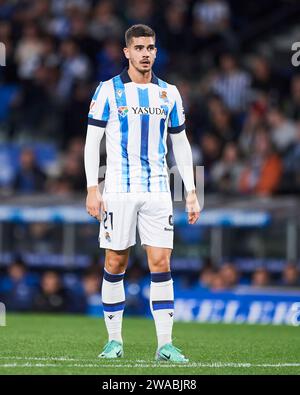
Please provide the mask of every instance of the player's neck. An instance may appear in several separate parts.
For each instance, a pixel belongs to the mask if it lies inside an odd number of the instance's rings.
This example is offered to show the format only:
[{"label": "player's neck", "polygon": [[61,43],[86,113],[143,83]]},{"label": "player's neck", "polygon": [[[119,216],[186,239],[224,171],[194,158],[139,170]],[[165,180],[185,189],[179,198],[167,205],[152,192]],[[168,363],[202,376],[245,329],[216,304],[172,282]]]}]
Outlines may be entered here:
[{"label": "player's neck", "polygon": [[151,70],[148,72],[142,73],[135,69],[129,67],[128,72],[128,74],[132,82],[140,84],[147,84],[151,82],[152,75],[152,71]]}]

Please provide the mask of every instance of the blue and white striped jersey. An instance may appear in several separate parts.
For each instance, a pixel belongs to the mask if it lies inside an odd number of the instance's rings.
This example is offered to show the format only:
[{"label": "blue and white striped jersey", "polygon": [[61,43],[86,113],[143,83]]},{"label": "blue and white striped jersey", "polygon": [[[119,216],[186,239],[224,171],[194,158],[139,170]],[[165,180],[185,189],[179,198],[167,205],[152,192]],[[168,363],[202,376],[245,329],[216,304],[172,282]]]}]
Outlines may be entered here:
[{"label": "blue and white striped jersey", "polygon": [[151,83],[145,84],[139,84],[132,82],[126,69],[121,74],[107,81],[103,82],[98,86],[92,99],[88,121],[90,125],[105,127],[107,159],[107,169],[105,179],[105,192],[146,192],[169,191],[169,186],[166,161],[167,145],[166,146],[167,133],[179,133],[185,129],[185,117],[180,95],[176,87],[159,79],[152,73]]}]

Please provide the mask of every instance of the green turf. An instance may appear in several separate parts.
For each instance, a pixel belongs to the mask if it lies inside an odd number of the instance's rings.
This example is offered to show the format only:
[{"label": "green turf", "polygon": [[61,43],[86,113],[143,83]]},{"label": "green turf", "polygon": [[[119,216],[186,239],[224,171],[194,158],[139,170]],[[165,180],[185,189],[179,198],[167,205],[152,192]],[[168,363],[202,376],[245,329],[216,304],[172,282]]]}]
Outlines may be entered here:
[{"label": "green turf", "polygon": [[[176,322],[174,326],[174,344],[183,350],[190,359],[190,363],[182,366],[154,362],[154,355],[156,346],[153,320],[125,318],[123,326],[124,330],[125,358],[116,360],[99,360],[97,356],[106,341],[106,333],[103,320],[83,316],[7,314],[7,327],[0,327],[0,374],[168,374],[300,374],[300,327],[279,326],[182,323]],[[298,366],[282,366],[282,364],[295,364]],[[269,364],[273,366],[261,366]]]}]

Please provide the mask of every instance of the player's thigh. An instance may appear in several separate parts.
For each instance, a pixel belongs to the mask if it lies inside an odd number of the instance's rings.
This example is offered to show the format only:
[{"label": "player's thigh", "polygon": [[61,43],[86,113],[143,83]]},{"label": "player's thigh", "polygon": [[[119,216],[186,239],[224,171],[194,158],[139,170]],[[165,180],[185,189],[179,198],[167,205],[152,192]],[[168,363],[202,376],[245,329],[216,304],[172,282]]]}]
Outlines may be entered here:
[{"label": "player's thigh", "polygon": [[105,252],[105,269],[111,274],[119,274],[125,272],[127,267],[129,258],[130,248],[126,248],[128,249],[120,250],[116,250],[106,249]]},{"label": "player's thigh", "polygon": [[106,210],[104,213],[100,226],[99,239],[101,248],[118,251],[126,250],[130,246],[135,244],[136,240],[137,205],[135,201],[128,199],[125,194],[119,194],[115,193],[111,194],[108,193],[103,196],[106,206]]},{"label": "player's thigh", "polygon": [[142,246],[146,245],[154,247],[172,249],[173,247],[173,235],[174,231],[173,226],[173,207],[170,194],[165,192],[156,194],[147,199],[138,212],[138,217],[137,224]]},{"label": "player's thigh", "polygon": [[151,273],[158,273],[169,272],[170,270],[170,261],[172,250],[171,248],[153,247],[154,246],[145,245],[146,250],[149,269]]}]

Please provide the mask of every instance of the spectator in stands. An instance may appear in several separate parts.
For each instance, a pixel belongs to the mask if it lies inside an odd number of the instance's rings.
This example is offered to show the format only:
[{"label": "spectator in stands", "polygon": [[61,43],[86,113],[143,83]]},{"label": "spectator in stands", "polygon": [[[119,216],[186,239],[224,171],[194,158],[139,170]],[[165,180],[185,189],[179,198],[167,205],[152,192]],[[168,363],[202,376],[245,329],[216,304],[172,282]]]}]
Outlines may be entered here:
[{"label": "spectator in stands", "polygon": [[155,29],[154,7],[153,0],[142,0],[144,1],[136,0],[129,0],[126,12],[127,25],[131,25],[141,23],[151,26]]},{"label": "spectator in stands", "polygon": [[[187,31],[185,28],[185,24],[187,16],[187,8],[186,4],[182,2],[178,2],[174,1],[165,9],[164,18],[164,27],[160,34],[160,41],[163,47],[168,49],[171,53],[172,59],[176,57],[176,61],[179,55],[180,59],[180,52],[186,51],[186,47],[188,39]],[[183,54],[184,59],[182,63],[186,62],[186,58]]]},{"label": "spectator in stands", "polygon": [[201,146],[203,158],[203,162],[205,165],[205,170],[210,170],[213,164],[220,158],[221,154],[221,143],[220,141],[214,134],[210,133],[204,133],[204,134],[201,140]]},{"label": "spectator in stands", "polygon": [[260,94],[255,101],[250,106],[245,119],[240,136],[239,135],[238,143],[242,153],[248,158],[255,149],[255,141],[256,131],[261,127],[259,126],[264,126],[266,112],[268,101],[267,97],[263,94]]},{"label": "spectator in stands", "polygon": [[40,33],[37,24],[30,22],[24,26],[22,36],[17,45],[15,54],[18,67],[18,73],[19,77],[25,80],[32,79],[35,71],[38,65],[38,60],[43,50],[43,46]]},{"label": "spectator in stands", "polygon": [[206,93],[206,97],[202,98],[202,102],[198,110],[201,114],[199,120],[200,124],[198,127],[202,133],[206,130],[212,130],[214,121],[215,115],[221,112],[226,109],[221,97],[217,94],[209,93],[210,85],[205,81],[203,85],[208,84],[208,86],[202,86],[201,89]]},{"label": "spectator in stands", "polygon": [[93,63],[95,58],[95,55],[99,47],[99,41],[90,36],[89,29],[89,25],[90,19],[88,14],[80,10],[75,8],[70,14],[69,23],[70,28],[70,32],[69,36],[75,41],[80,49],[80,52],[89,59],[89,61]]},{"label": "spectator in stands", "polygon": [[111,39],[110,40],[106,40],[100,52],[98,52],[96,60],[97,62],[97,77],[99,81],[105,81],[120,73],[126,64],[124,59],[125,59],[122,53],[122,49],[120,41]]},{"label": "spectator in stands", "polygon": [[282,162],[280,158],[273,148],[269,135],[265,129],[266,128],[261,128],[257,133],[255,139],[255,149],[250,159],[248,164],[241,174],[239,185],[240,192],[244,194],[256,194],[262,196],[269,196],[276,192],[279,186],[282,173]]},{"label": "spectator in stands", "polygon": [[276,148],[280,153],[284,153],[294,143],[296,139],[296,127],[294,122],[286,117],[282,110],[278,107],[272,107],[267,114],[267,119],[271,129],[270,131],[271,135],[272,142],[273,142]]},{"label": "spectator in stands", "polygon": [[216,273],[214,269],[212,267],[208,266],[209,267],[204,267],[204,268],[201,272],[199,278],[199,285],[204,288],[210,288],[212,285],[213,280]]},{"label": "spectator in stands", "polygon": [[32,79],[23,84],[17,101],[14,106],[13,120],[14,136],[23,141],[33,141],[47,139],[51,139],[56,142],[60,136],[61,124],[60,118],[61,104],[57,94],[58,67],[54,65],[44,63],[47,57],[43,58],[44,53],[41,53],[37,60],[36,67]]},{"label": "spectator in stands", "polygon": [[9,2],[8,2],[5,0],[0,0],[0,20],[5,19],[9,19],[12,17],[16,4]]},{"label": "spectator in stands", "polygon": [[204,0],[200,1],[197,1],[193,10],[193,22],[192,29],[194,37],[194,45],[193,49],[198,49],[207,47],[214,48],[214,50],[219,50],[227,48],[234,44],[232,36],[230,33],[230,21],[231,13],[229,5],[227,1],[219,0]]},{"label": "spectator in stands", "polygon": [[91,271],[87,272],[83,278],[83,286],[85,294],[86,297],[89,298],[100,294],[101,289],[100,274],[95,271],[89,270]]},{"label": "spectator in stands", "polygon": [[56,272],[52,271],[48,271],[43,274],[40,285],[40,289],[36,294],[34,298],[33,305],[33,310],[41,312],[50,312],[54,313],[63,312],[67,310],[68,303],[66,290],[63,288],[60,277]]},{"label": "spectator in stands", "polygon": [[300,193],[300,176],[299,172],[300,166],[300,120],[297,124],[297,132],[296,139],[295,143],[291,145],[285,154],[283,161],[283,174],[281,186],[281,192],[286,193]]},{"label": "spectator in stands", "polygon": [[77,192],[84,191],[86,187],[86,180],[84,172],[84,168],[83,164],[80,159],[76,156],[71,154],[67,154],[64,159],[65,159],[64,162],[62,170],[62,175],[68,179],[71,184],[72,191]]},{"label": "spectator in stands", "polygon": [[294,75],[291,81],[291,94],[288,101],[287,110],[287,114],[288,118],[295,120],[300,120],[300,74],[295,74],[297,75]]},{"label": "spectator in stands", "polygon": [[238,66],[237,57],[230,53],[225,53],[220,56],[220,71],[215,76],[211,85],[211,90],[220,96],[228,109],[234,113],[238,113],[245,111],[250,99],[250,87],[251,79],[249,74]]},{"label": "spectator in stands", "polygon": [[67,100],[71,94],[74,84],[78,81],[88,81],[90,77],[91,70],[91,66],[88,58],[81,52],[79,47],[75,40],[71,39],[66,39],[61,43],[60,50],[61,55],[62,59],[61,68],[61,74],[59,82],[58,89],[60,96],[65,100]]},{"label": "spectator in stands", "polygon": [[213,275],[210,288],[213,291],[225,291],[227,287],[223,277],[220,273],[221,272],[217,272]]},{"label": "spectator in stands", "polygon": [[282,95],[282,90],[285,88],[279,75],[275,75],[272,71],[270,62],[265,56],[256,55],[250,64],[252,71],[252,78],[251,87],[252,91],[253,99],[256,99],[257,95],[261,94],[265,94],[271,102],[278,102]]},{"label": "spectator in stands", "polygon": [[34,276],[30,275],[24,262],[19,258],[18,258],[8,266],[8,274],[0,280],[0,292],[4,298],[3,300],[5,304],[8,311],[27,311],[31,309],[33,297],[34,289],[36,284],[35,281]]},{"label": "spectator in stands", "polygon": [[92,19],[89,25],[89,31],[91,36],[96,40],[104,43],[108,39],[115,39],[120,40],[122,36],[123,32],[123,26],[122,22],[115,13],[113,1],[105,0],[97,3],[92,15]]},{"label": "spectator in stands", "polygon": [[52,14],[55,16],[61,16],[68,15],[72,10],[81,11],[82,13],[86,13],[90,10],[92,1],[88,0],[51,0],[51,6]]},{"label": "spectator in stands", "polygon": [[294,263],[287,263],[284,267],[282,274],[282,278],[281,285],[283,285],[289,287],[300,287],[299,276],[299,270],[296,264]]},{"label": "spectator in stands", "polygon": [[101,291],[102,277],[97,270],[90,269],[83,277],[83,285],[85,305],[85,312],[89,314],[95,314],[99,315],[101,299]]},{"label": "spectator in stands", "polygon": [[217,136],[221,143],[223,148],[226,143],[237,140],[237,132],[233,126],[231,116],[229,112],[224,106],[217,110],[212,113],[211,124],[211,129],[213,133]]},{"label": "spectator in stands", "polygon": [[219,273],[223,280],[224,285],[226,289],[230,289],[234,287],[238,284],[239,280],[239,274],[235,265],[229,262],[225,262],[221,267]]},{"label": "spectator in stands", "polygon": [[210,172],[211,172],[212,167],[220,157],[221,153],[221,143],[219,139],[215,135],[211,133],[205,133],[201,140],[201,145],[203,161],[204,166],[205,178],[205,187],[208,192],[212,187],[212,181]]},{"label": "spectator in stands", "polygon": [[262,267],[260,268],[256,269],[252,275],[251,281],[251,285],[257,287],[263,287],[271,285],[270,274],[266,268]]},{"label": "spectator in stands", "polygon": [[238,147],[235,143],[231,142],[226,144],[222,155],[221,159],[214,164],[211,170],[211,174],[212,182],[215,187],[215,191],[227,194],[236,194],[238,191],[238,184],[243,167],[239,157]]},{"label": "spectator in stands", "polygon": [[47,189],[48,193],[58,196],[66,196],[70,197],[74,191],[73,190],[72,183],[70,179],[66,176],[65,175],[61,175],[59,176],[48,180],[47,185]]},{"label": "spectator in stands", "polygon": [[13,188],[15,192],[22,193],[27,193],[44,192],[45,188],[46,175],[38,165],[36,161],[35,155],[32,149],[28,148],[24,148],[21,153],[20,158],[20,166],[17,173],[13,184]]},{"label": "spectator in stands", "polygon": [[[69,148],[69,146],[72,142],[72,138],[73,139],[85,136],[86,132],[86,122],[87,124],[86,115],[89,111],[90,101],[90,89],[86,84],[82,82],[74,83],[73,95],[69,101],[69,105],[65,107],[63,115],[64,133],[61,137],[62,145],[63,149]],[[79,158],[82,154],[77,151],[76,154]],[[83,153],[83,147],[82,150]]]},{"label": "spectator in stands", "polygon": [[72,137],[68,142],[67,151],[70,155],[78,156],[76,157],[79,159],[83,159],[84,143],[84,138],[81,134],[81,136]]},{"label": "spectator in stands", "polygon": [[59,67],[60,63],[60,58],[58,53],[57,52],[56,43],[52,35],[45,35],[42,39],[42,50],[39,56],[39,62],[38,60],[39,65],[45,65],[46,67],[55,68],[55,69]]}]

